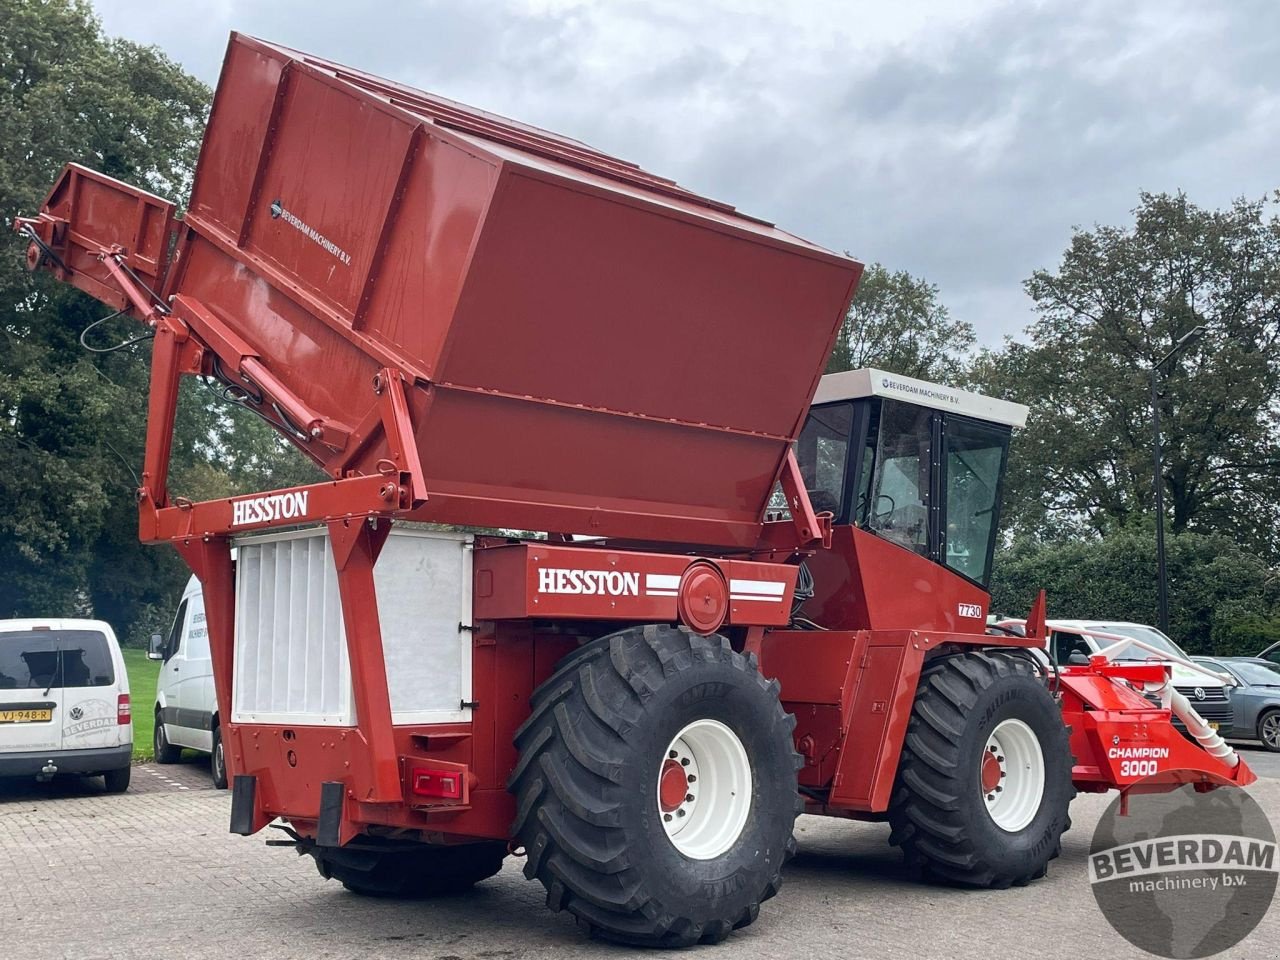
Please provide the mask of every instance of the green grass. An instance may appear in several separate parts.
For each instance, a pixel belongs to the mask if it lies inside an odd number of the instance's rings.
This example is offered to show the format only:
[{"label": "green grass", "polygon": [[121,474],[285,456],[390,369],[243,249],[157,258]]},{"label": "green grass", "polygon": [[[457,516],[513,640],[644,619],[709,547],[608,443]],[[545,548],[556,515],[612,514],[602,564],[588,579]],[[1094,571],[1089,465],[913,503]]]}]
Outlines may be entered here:
[{"label": "green grass", "polygon": [[133,720],[134,743],[133,756],[135,761],[153,759],[154,710],[160,663],[148,659],[146,650],[125,647],[122,651],[129,679]]}]

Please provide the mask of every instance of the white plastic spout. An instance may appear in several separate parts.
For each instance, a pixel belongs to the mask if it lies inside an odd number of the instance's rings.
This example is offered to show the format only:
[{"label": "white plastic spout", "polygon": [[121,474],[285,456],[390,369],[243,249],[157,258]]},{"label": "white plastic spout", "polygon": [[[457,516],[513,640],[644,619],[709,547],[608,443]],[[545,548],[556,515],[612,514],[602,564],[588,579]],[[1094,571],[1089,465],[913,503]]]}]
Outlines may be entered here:
[{"label": "white plastic spout", "polygon": [[1239,757],[1235,750],[1199,715],[1186,697],[1175,689],[1168,678],[1162,684],[1147,684],[1145,689],[1160,696],[1161,702],[1168,705],[1174,714],[1184,725],[1188,731],[1205,751],[1234,769],[1239,763]]}]

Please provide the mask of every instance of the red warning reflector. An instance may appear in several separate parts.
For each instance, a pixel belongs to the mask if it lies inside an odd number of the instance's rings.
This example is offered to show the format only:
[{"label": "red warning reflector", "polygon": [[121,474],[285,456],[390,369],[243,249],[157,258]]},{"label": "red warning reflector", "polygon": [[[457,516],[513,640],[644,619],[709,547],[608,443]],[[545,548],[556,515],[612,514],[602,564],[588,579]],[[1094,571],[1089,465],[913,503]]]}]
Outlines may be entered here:
[{"label": "red warning reflector", "polygon": [[447,770],[425,767],[413,767],[411,771],[410,783],[413,794],[417,796],[460,800],[462,796],[462,773],[456,770]]}]

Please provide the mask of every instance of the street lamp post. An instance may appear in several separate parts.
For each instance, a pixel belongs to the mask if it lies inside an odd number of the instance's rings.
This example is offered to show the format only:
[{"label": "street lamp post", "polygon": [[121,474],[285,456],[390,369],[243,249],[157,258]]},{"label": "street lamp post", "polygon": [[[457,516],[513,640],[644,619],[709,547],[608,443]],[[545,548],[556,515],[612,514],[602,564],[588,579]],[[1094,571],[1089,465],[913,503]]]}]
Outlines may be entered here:
[{"label": "street lamp post", "polygon": [[1150,371],[1150,380],[1153,426],[1154,486],[1155,497],[1158,600],[1158,626],[1163,633],[1168,634],[1169,630],[1168,597],[1164,526],[1163,472],[1158,389],[1158,372],[1191,341],[1205,331],[1205,326],[1199,325],[1184,334],[1163,357],[1153,364]]}]

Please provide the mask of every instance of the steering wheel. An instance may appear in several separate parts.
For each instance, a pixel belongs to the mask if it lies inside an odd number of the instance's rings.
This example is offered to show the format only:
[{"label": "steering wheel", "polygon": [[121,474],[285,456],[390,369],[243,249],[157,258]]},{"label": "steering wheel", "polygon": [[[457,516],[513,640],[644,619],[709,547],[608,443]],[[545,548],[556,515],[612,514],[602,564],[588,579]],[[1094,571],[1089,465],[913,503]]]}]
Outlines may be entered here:
[{"label": "steering wheel", "polygon": [[[881,493],[874,498],[873,505],[869,519],[874,520],[890,516],[896,511],[896,503],[890,495]],[[888,510],[882,511],[878,510],[878,505],[881,500],[887,500],[890,505]]]}]

